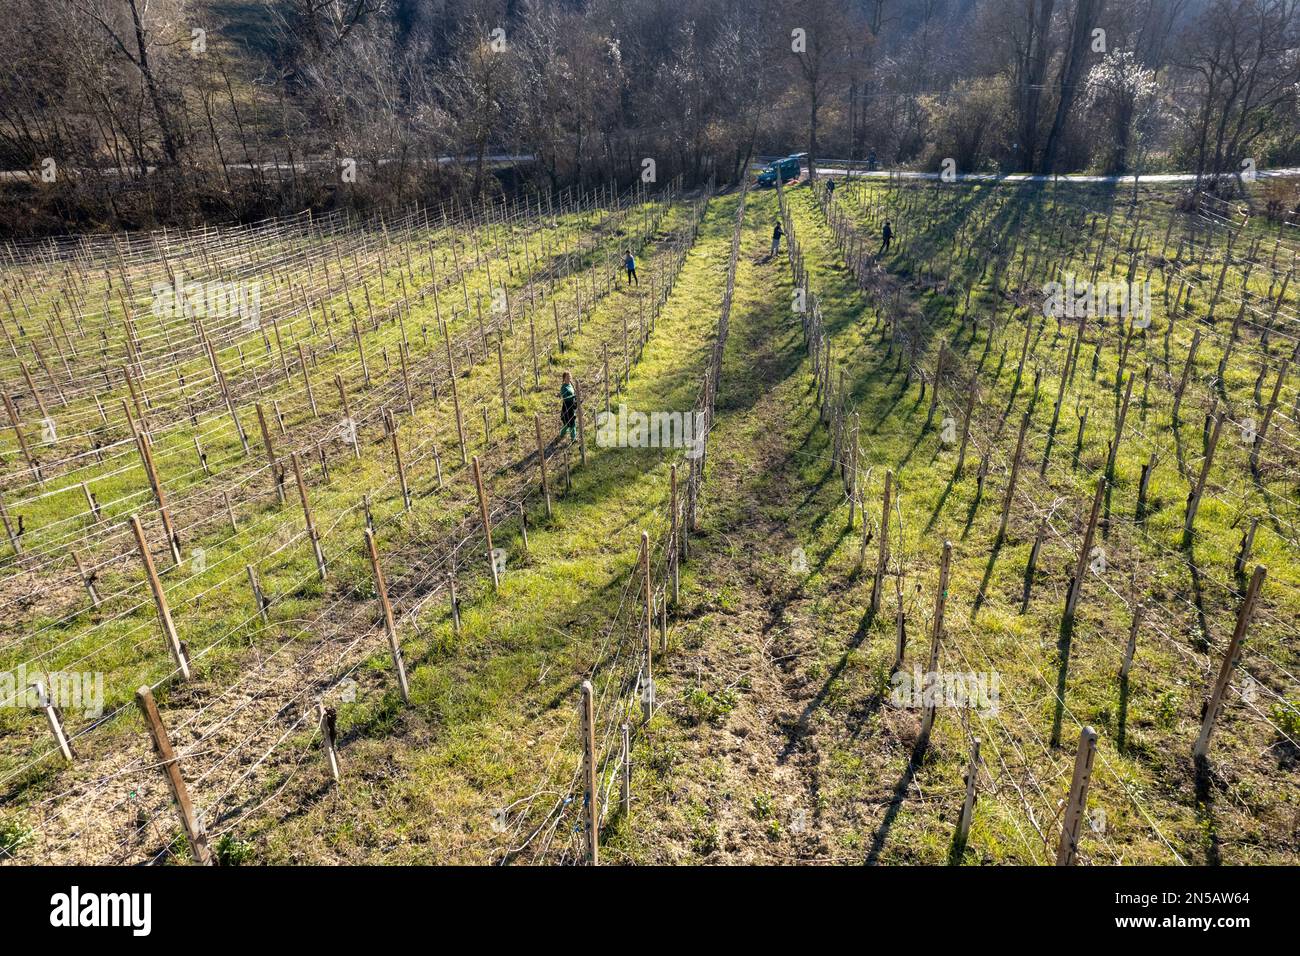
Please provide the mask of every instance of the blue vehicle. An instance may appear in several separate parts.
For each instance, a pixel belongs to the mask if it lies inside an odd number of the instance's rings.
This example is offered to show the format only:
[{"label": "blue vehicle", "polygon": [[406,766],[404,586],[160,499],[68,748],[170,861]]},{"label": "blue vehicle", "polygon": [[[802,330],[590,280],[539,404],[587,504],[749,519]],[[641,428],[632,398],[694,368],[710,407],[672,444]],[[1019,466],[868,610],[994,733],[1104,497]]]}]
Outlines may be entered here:
[{"label": "blue vehicle", "polygon": [[759,187],[775,187],[778,174],[782,183],[797,179],[802,175],[801,157],[807,154],[795,154],[771,163],[760,172],[756,181]]}]

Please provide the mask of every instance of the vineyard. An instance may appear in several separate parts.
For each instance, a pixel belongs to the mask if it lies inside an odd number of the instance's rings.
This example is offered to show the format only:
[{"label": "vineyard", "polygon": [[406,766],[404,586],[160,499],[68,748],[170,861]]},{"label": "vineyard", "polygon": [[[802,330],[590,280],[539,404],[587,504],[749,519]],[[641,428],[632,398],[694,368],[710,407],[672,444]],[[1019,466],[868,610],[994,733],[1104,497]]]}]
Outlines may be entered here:
[{"label": "vineyard", "polygon": [[[1152,187],[853,178],[781,184],[772,190],[572,190],[388,216],[303,215],[248,225],[6,244],[0,251],[4,433],[0,437],[0,859],[21,863],[649,863],[1282,864],[1300,860],[1300,235],[1227,202]],[[1113,289],[1126,312],[1079,303],[1074,287]],[[611,426],[633,413],[676,424],[659,435]],[[566,371],[576,391],[574,430],[563,427],[559,394]]]}]

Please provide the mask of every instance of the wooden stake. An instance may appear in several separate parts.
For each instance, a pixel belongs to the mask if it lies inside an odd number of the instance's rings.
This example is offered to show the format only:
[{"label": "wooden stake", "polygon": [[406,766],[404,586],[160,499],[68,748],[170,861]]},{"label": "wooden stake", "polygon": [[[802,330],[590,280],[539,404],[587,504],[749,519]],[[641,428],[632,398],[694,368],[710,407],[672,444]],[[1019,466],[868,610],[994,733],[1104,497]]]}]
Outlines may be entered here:
[{"label": "wooden stake", "polygon": [[584,802],[584,827],[586,838],[588,864],[594,866],[599,865],[599,792],[597,786],[597,761],[595,749],[594,694],[591,682],[585,679],[581,686],[581,704],[580,717],[584,756],[583,760]]},{"label": "wooden stake", "polygon": [[323,582],[326,577],[326,564],[319,538],[313,519],[305,483],[302,476],[301,467],[297,452],[293,452],[290,457],[303,510],[308,534],[312,544],[320,578]]},{"label": "wooden stake", "polygon": [[630,725],[626,721],[621,724],[621,777],[620,800],[622,812],[625,818],[630,814],[631,794]]},{"label": "wooden stake", "polygon": [[1071,786],[1064,813],[1063,826],[1056,861],[1057,866],[1069,866],[1074,864],[1077,854],[1079,839],[1086,807],[1091,773],[1096,751],[1097,733],[1090,725],[1081,731]]},{"label": "wooden stake", "polygon": [[669,557],[672,593],[672,603],[675,609],[680,606],[680,568],[681,546],[678,540],[679,528],[677,464],[673,463],[670,467],[670,540]]},{"label": "wooden stake", "polygon": [[264,624],[269,623],[268,608],[269,604],[263,592],[255,569],[252,564],[246,564],[246,571],[259,616]]},{"label": "wooden stake", "polygon": [[1248,528],[1244,534],[1239,551],[1234,564],[1234,576],[1240,576],[1244,573],[1245,565],[1249,561],[1258,524],[1258,518],[1252,518]]},{"label": "wooden stake", "polygon": [[283,505],[285,501],[284,482],[284,476],[279,466],[274,450],[271,434],[267,425],[262,403],[256,403],[255,407],[271,474],[278,503]]},{"label": "wooden stake", "polygon": [[45,715],[52,734],[60,753],[67,764],[73,764],[75,755],[63,726],[61,713],[42,682],[38,681],[32,685],[36,691],[38,703]]},{"label": "wooden stake", "polygon": [[936,595],[934,616],[932,624],[931,647],[928,669],[924,677],[923,719],[917,747],[917,751],[923,751],[927,747],[935,716],[936,705],[934,699],[937,693],[940,643],[942,638],[944,613],[947,598],[952,545],[950,541],[945,541],[942,552],[939,583]]},{"label": "wooden stake", "polygon": [[1259,564],[1254,570],[1245,596],[1240,607],[1234,632],[1224,656],[1219,673],[1204,711],[1200,732],[1193,751],[1194,760],[1199,764],[1206,762],[1211,738],[1218,716],[1222,709],[1224,696],[1241,650],[1241,646],[1251,621],[1266,574],[1266,568]]},{"label": "wooden stake", "polygon": [[461,623],[459,611],[459,602],[457,593],[455,576],[454,572],[449,571],[447,574],[447,579],[449,591],[449,601],[453,627],[453,632],[455,636],[459,636],[461,631]]},{"label": "wooden stake", "polygon": [[1201,338],[1199,329],[1194,332],[1179,384],[1176,389],[1171,417],[1171,421],[1176,424],[1179,422],[1179,412],[1184,390],[1188,382],[1194,366],[1196,354]]},{"label": "wooden stake", "polygon": [[22,549],[20,537],[13,526],[3,500],[3,496],[0,496],[0,521],[2,521],[7,537],[16,557],[21,558],[22,553]]},{"label": "wooden stake", "polygon": [[[873,581],[870,602],[870,607],[873,612],[878,612],[883,589],[883,582],[890,555],[889,538],[890,513],[893,478],[893,470],[887,470],[885,478],[885,486],[882,506],[878,562]],[[865,548],[865,528],[863,544]]]},{"label": "wooden stake", "polygon": [[964,800],[959,816],[954,844],[954,858],[958,863],[967,844],[976,798],[978,769],[980,761],[981,742],[979,738],[972,738],[965,781],[966,787]]},{"label": "wooden stake", "polygon": [[135,442],[145,468],[146,475],[159,506],[160,515],[175,566],[179,566],[182,562],[178,536],[172,523],[163,486],[157,472],[152,455],[152,445],[148,433],[140,432],[135,435]]},{"label": "wooden stake", "polygon": [[348,433],[353,450],[355,459],[360,460],[358,433],[358,424],[352,417],[346,391],[340,374],[336,373],[335,380]]},{"label": "wooden stake", "polygon": [[201,865],[213,865],[214,861],[209,850],[206,831],[192,803],[180,769],[179,761],[174,752],[154,700],[151,688],[146,685],[137,690],[136,701],[145,719],[156,753],[161,760],[162,769],[196,862]]},{"label": "wooden stake", "polygon": [[1068,622],[1073,620],[1078,599],[1082,589],[1084,577],[1089,565],[1089,558],[1106,486],[1105,476],[1099,478],[1074,575],[1069,587],[1065,609],[1065,618]]},{"label": "wooden stake", "polygon": [[300,341],[297,346],[304,383],[305,390],[309,403],[313,417],[319,417],[318,407],[314,395],[310,379],[309,369],[304,350]]},{"label": "wooden stake", "polygon": [[92,607],[98,609],[102,602],[95,584],[97,574],[87,572],[77,552],[73,549],[72,555],[77,571],[82,579],[91,600]]},{"label": "wooden stake", "polygon": [[463,465],[468,463],[465,434],[461,405],[459,399],[455,367],[448,326],[444,324],[444,330],[448,367],[449,382],[451,386],[457,429],[457,433]]},{"label": "wooden stake", "polygon": [[400,694],[404,703],[409,704],[409,689],[405,666],[401,651],[384,575],[380,563],[373,532],[368,527],[364,532],[367,549],[372,567],[378,600],[381,608],[385,630],[388,638],[397,676]]},{"label": "wooden stake", "polygon": [[653,650],[651,636],[652,629],[651,590],[649,568],[650,564],[649,551],[649,532],[642,531],[639,556],[639,563],[643,578],[643,601],[645,605],[642,624],[644,633],[643,651],[645,658],[642,699],[644,719],[648,721],[652,715],[654,698],[653,671]]},{"label": "wooden stake", "polygon": [[1047,524],[1047,518],[1043,517],[1039,523],[1028,560],[1025,573],[1024,584],[1020,614],[1025,614],[1030,600],[1036,565],[1039,553],[1046,534]]},{"label": "wooden stake", "polygon": [[38,485],[43,486],[44,482],[40,469],[32,457],[25,438],[21,429],[16,411],[7,392],[4,392],[2,396],[7,413],[21,450],[30,470]]},{"label": "wooden stake", "polygon": [[545,447],[543,443],[540,415],[535,412],[534,419],[536,440],[541,487],[543,493],[546,511],[548,518],[552,516],[552,505],[547,478],[546,467]]},{"label": "wooden stake", "polygon": [[341,780],[341,773],[336,744],[336,714],[333,708],[326,708],[323,701],[318,701],[316,711],[318,724],[332,779],[337,785]]},{"label": "wooden stake", "polygon": [[1012,459],[1010,475],[1003,503],[997,539],[1001,540],[1005,535],[1009,519],[1009,514],[1015,492],[1024,442],[1030,419],[1030,411],[1025,411],[1022,416],[1015,452]]},{"label": "wooden stake", "polygon": [[1224,416],[1220,411],[1214,416],[1213,423],[1199,475],[1195,487],[1189,496],[1185,516],[1183,542],[1184,547],[1190,545],[1194,531],[1195,520],[1219,438]]},{"label": "wooden stake", "polygon": [[403,459],[401,453],[397,425],[395,420],[390,419],[390,435],[404,511],[409,511],[412,506],[412,500],[405,473]]},{"label": "wooden stake", "polygon": [[499,580],[494,552],[490,514],[487,497],[483,483],[479,459],[476,454],[472,459],[473,472],[480,508],[481,519],[486,541],[487,557],[491,572],[491,578],[494,592],[499,588]]},{"label": "wooden stake", "polygon": [[138,516],[133,514],[130,518],[132,528],[155,602],[159,619],[172,656],[179,669],[182,679],[187,681],[192,677],[187,654],[179,639],[177,631],[171,615],[169,605],[158,575]]}]

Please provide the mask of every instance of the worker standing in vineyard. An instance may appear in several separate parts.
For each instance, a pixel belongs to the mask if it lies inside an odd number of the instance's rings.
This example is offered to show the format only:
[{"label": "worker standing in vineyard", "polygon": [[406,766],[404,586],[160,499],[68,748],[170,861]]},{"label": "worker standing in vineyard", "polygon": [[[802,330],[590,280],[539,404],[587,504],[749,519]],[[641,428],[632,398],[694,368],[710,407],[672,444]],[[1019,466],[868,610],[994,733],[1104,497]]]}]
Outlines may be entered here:
[{"label": "worker standing in vineyard", "polygon": [[576,392],[570,371],[564,371],[560,392],[561,404],[561,436],[567,434],[572,441],[577,439],[576,427],[577,417],[577,399]]},{"label": "worker standing in vineyard", "polygon": [[627,274],[627,280],[629,285],[636,284],[639,286],[639,282],[636,271],[636,262],[634,257],[630,250],[626,250],[624,264]]},{"label": "worker standing in vineyard", "polygon": [[882,243],[880,249],[877,254],[878,257],[889,250],[892,241],[893,233],[891,222],[886,219],[882,231]]},{"label": "worker standing in vineyard", "polygon": [[783,234],[781,223],[777,222],[774,228],[772,236],[771,256],[774,257],[779,253],[780,241]]}]

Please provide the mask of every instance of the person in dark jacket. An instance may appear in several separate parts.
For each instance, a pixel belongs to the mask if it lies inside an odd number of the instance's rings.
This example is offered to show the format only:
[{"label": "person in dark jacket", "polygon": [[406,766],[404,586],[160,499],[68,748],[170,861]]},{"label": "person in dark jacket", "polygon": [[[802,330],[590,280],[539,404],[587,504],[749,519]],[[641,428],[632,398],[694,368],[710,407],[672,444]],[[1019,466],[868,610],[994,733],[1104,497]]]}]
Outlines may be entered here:
[{"label": "person in dark jacket", "polygon": [[772,236],[771,256],[775,257],[779,253],[780,243],[783,232],[781,223],[777,222],[774,228]]},{"label": "person in dark jacket", "polygon": [[567,434],[572,441],[577,439],[576,425],[577,419],[577,396],[570,372],[564,371],[562,385],[559,393],[561,400],[561,436]]},{"label": "person in dark jacket", "polygon": [[882,243],[877,255],[880,255],[889,250],[892,241],[893,233],[891,222],[886,219],[882,231]]}]

